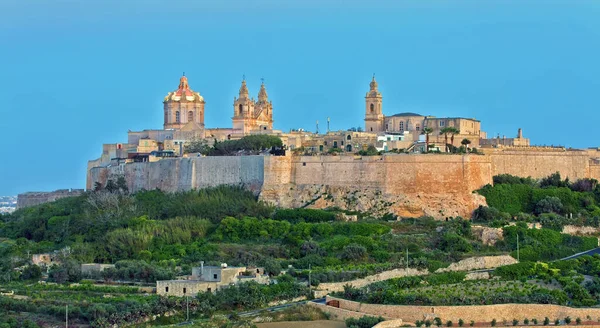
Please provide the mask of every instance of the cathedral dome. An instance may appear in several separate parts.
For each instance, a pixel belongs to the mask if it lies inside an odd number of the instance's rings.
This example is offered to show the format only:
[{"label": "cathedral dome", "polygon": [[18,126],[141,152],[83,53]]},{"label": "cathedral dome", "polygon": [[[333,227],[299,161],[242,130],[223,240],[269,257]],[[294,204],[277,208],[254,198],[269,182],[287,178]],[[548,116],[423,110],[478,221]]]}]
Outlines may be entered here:
[{"label": "cathedral dome", "polygon": [[187,76],[183,75],[180,79],[180,81],[178,89],[172,92],[169,92],[165,98],[164,97],[164,102],[173,101],[177,102],[181,101],[194,102],[204,102],[204,98],[198,93],[189,88]]}]

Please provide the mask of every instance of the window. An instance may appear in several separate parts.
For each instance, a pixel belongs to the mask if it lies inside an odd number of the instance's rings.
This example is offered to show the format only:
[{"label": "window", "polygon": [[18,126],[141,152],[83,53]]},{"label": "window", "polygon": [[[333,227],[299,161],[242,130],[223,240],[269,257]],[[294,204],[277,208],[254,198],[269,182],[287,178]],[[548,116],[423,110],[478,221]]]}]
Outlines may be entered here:
[{"label": "window", "polygon": [[387,123],[386,122],[385,129],[387,132],[389,128],[389,127]]},{"label": "window", "polygon": [[348,135],[347,138],[347,140],[351,140],[351,135]]},{"label": "window", "polygon": [[328,144],[328,142],[326,141],[324,141],[324,145],[327,146]]},{"label": "window", "polygon": [[371,133],[373,130],[372,126],[370,129]]},{"label": "window", "polygon": [[193,111],[189,111],[188,114],[187,122],[188,120],[188,122],[192,122],[193,120]]},{"label": "window", "polygon": [[321,151],[322,152],[324,148],[323,145],[319,145],[319,151]]},{"label": "window", "polygon": [[341,143],[342,147],[344,145],[344,141],[342,139]]},{"label": "window", "polygon": [[445,122],[443,121],[439,121],[439,125],[440,127],[444,127],[445,126]]},{"label": "window", "polygon": [[208,292],[211,292],[211,288],[209,286],[207,289]]},{"label": "window", "polygon": [[239,115],[242,115],[243,109],[243,107],[241,103],[238,107],[239,111]]},{"label": "window", "polygon": [[303,162],[303,166],[306,166],[306,162]]},{"label": "window", "polygon": [[169,287],[167,287],[169,286],[165,287],[165,292],[168,293],[169,291]]},{"label": "window", "polygon": [[257,271],[255,272],[260,273],[260,270],[258,269],[255,270]]},{"label": "window", "polygon": [[338,145],[337,141],[334,141],[333,144],[333,148],[337,148],[338,146]]},{"label": "window", "polygon": [[214,279],[217,279],[217,274],[215,274],[213,275]]},{"label": "window", "polygon": [[404,130],[404,122],[400,122],[399,125],[399,129],[402,133]]},{"label": "window", "polygon": [[420,131],[420,125],[421,124],[417,123],[415,129],[417,130],[415,131]]},{"label": "window", "polygon": [[372,114],[374,111],[374,104],[370,104],[370,110]]},{"label": "window", "polygon": [[176,111],[176,123],[180,123],[180,112],[178,111]]},{"label": "window", "polygon": [[184,286],[183,291],[183,293],[186,294],[186,289]]},{"label": "window", "polygon": [[352,146],[351,145],[347,145],[346,149],[348,152],[352,152]]}]

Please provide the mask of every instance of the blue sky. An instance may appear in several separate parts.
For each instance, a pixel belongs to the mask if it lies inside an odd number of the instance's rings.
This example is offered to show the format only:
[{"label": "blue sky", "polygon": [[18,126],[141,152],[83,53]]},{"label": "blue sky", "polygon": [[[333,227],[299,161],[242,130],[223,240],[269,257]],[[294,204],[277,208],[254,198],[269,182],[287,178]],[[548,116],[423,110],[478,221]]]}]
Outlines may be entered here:
[{"label": "blue sky", "polygon": [[376,73],[387,114],[409,111],[426,115],[474,117],[482,121],[482,128],[490,135],[515,135],[519,126],[534,144],[558,144],[573,147],[599,147],[596,129],[600,116],[600,1],[504,0],[443,1],[223,0],[214,1],[140,0],[69,1],[59,0],[1,0],[0,9],[0,139],[5,144],[0,159],[0,195],[36,190],[84,187],[87,160],[100,156],[102,143],[126,142],[126,131],[162,127],[162,97],[177,87],[180,74],[185,71],[191,87],[206,97],[206,127],[230,127],[233,101],[244,73],[251,93],[256,95],[263,77],[274,106],[275,128],[286,130],[293,128],[314,129],[315,122],[331,117],[332,130],[363,125],[364,98],[372,73]]}]

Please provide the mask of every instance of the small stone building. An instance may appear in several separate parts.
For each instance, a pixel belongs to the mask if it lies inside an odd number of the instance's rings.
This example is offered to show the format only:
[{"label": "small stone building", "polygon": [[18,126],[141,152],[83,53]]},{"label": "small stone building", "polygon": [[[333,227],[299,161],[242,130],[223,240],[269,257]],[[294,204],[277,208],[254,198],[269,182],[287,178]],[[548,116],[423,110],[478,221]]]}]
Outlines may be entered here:
[{"label": "small stone building", "polygon": [[189,296],[195,296],[199,293],[208,292],[214,292],[220,288],[237,284],[241,282],[254,281],[264,284],[271,282],[267,274],[266,276],[263,268],[245,267],[227,267],[226,263],[220,266],[204,266],[192,268],[192,274],[188,279],[157,281],[156,290],[158,295],[167,296],[176,296],[180,297]]}]

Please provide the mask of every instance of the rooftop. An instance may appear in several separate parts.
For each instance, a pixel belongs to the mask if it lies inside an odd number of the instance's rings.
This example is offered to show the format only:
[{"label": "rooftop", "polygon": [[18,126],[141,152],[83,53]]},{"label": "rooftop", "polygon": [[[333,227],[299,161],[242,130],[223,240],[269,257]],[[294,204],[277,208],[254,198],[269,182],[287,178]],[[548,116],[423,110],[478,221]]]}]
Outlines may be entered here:
[{"label": "rooftop", "polygon": [[425,116],[423,115],[411,112],[405,112],[403,113],[398,113],[390,116],[392,117],[396,117],[413,116]]}]

